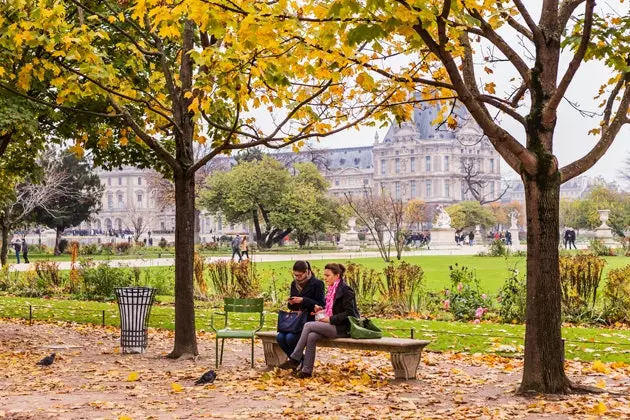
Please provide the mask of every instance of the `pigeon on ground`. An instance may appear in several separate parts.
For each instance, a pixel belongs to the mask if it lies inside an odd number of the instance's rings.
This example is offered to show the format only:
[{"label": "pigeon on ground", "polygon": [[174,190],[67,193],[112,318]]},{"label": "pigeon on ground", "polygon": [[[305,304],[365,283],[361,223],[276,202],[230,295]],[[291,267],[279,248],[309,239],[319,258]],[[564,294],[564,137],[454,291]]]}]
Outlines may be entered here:
[{"label": "pigeon on ground", "polygon": [[37,365],[44,366],[48,366],[52,365],[55,359],[56,354],[54,353],[53,353],[50,355],[45,357],[37,363]]},{"label": "pigeon on ground", "polygon": [[202,375],[195,383],[195,385],[202,385],[209,384],[213,383],[216,378],[216,373],[212,370],[210,370]]}]

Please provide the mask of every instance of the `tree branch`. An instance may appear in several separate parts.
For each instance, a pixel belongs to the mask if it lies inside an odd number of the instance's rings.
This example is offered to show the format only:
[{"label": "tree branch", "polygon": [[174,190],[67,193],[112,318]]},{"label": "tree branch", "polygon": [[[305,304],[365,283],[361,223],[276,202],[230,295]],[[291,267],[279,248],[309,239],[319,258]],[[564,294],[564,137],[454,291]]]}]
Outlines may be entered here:
[{"label": "tree branch", "polygon": [[[616,114],[609,126],[603,128],[602,134],[600,139],[597,143],[586,155],[570,164],[560,169],[561,181],[563,183],[583,173],[593,166],[606,152],[612,144],[623,125],[629,123],[630,121],[627,115],[630,104],[630,73],[625,73],[623,78],[624,84],[624,93],[619,104]],[[611,97],[608,102],[615,101]]]},{"label": "tree branch", "polygon": [[541,46],[545,44],[544,36],[542,31],[534,21],[529,13],[527,8],[521,0],[512,0],[516,7],[528,26],[532,33],[533,39],[537,44]]},{"label": "tree branch", "polygon": [[475,98],[480,101],[488,104],[493,106],[498,109],[507,114],[520,123],[526,128],[526,119],[509,105],[504,103],[499,99],[495,97],[488,95],[480,95]]},{"label": "tree branch", "polygon": [[568,22],[571,17],[574,10],[582,3],[587,0],[564,0],[560,6],[558,20],[558,27],[562,30],[565,28]]},{"label": "tree branch", "polygon": [[176,159],[154,139],[144,131],[125,108],[118,104],[114,98],[110,94],[109,99],[115,109],[121,114],[127,123],[134,131],[139,138],[160,157],[169,165],[174,172],[180,172],[181,168]]},{"label": "tree branch", "polygon": [[583,32],[580,43],[566,71],[551,98],[548,102],[543,112],[543,120],[548,121],[550,116],[556,112],[558,106],[567,90],[583,60],[590,40],[593,21],[593,13],[595,4],[595,0],[587,0],[585,8],[585,16]]}]

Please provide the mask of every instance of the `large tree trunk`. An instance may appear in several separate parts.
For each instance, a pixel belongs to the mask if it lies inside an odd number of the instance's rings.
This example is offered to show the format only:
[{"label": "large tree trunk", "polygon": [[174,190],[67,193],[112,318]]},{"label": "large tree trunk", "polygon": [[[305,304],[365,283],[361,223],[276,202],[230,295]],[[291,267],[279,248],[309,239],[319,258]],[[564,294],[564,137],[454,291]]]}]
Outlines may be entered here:
[{"label": "large tree trunk", "polygon": [[9,228],[4,224],[3,223],[1,227],[2,231],[2,245],[0,253],[0,262],[3,267],[7,264],[7,260],[9,241]]},{"label": "large tree trunk", "polygon": [[185,356],[194,356],[198,355],[196,339],[194,300],[193,265],[194,247],[195,213],[195,183],[194,176],[176,175],[175,179],[176,211],[175,236],[175,339],[174,348],[169,357],[174,358]]},{"label": "large tree trunk", "polygon": [[524,178],[526,198],[527,232],[527,289],[525,351],[524,368],[520,392],[557,393],[567,393],[571,388],[571,384],[564,372],[563,357],[563,347],[561,339],[561,289],[559,271],[558,233],[559,229],[559,200],[560,178],[557,172],[550,175],[540,175],[535,179]]}]

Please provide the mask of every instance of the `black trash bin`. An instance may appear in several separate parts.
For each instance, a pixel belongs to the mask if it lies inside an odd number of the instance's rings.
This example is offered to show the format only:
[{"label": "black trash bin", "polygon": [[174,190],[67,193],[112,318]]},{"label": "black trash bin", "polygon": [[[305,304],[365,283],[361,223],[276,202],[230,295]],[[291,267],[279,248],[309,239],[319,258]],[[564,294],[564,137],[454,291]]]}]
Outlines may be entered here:
[{"label": "black trash bin", "polygon": [[121,335],[121,349],[122,353],[145,353],[148,343],[148,322],[154,298],[154,294],[156,289],[144,287],[123,287],[114,289],[117,298],[120,313]]}]

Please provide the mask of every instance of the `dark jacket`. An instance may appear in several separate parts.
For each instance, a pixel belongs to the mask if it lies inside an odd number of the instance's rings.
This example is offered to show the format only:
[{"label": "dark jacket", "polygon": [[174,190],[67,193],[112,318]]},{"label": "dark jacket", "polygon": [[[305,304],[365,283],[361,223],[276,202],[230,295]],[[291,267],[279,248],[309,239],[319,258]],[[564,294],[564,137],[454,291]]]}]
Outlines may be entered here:
[{"label": "dark jacket", "polygon": [[354,290],[342,280],[336,291],[333,307],[333,314],[330,318],[330,324],[335,325],[337,331],[337,335],[341,337],[350,335],[350,323],[348,319],[349,316],[360,317],[356,302]]},{"label": "dark jacket", "polygon": [[313,275],[306,284],[301,293],[298,291],[295,279],[291,284],[290,297],[302,297],[304,301],[299,305],[288,305],[289,309],[294,311],[301,310],[308,312],[308,321],[314,321],[314,316],[310,313],[314,311],[314,306],[318,305],[323,308],[325,304],[324,282],[318,279]]},{"label": "dark jacket", "polygon": [[26,242],[23,242],[21,246],[22,252],[24,255],[28,254],[28,246]]}]

